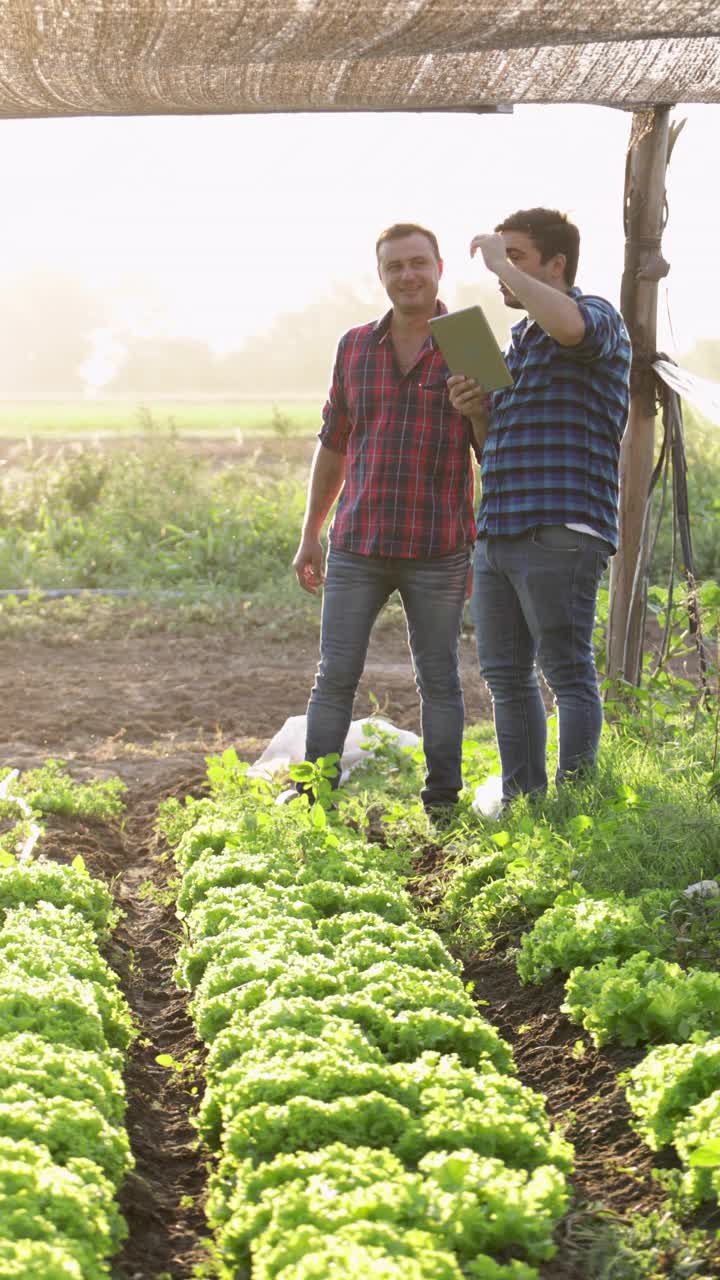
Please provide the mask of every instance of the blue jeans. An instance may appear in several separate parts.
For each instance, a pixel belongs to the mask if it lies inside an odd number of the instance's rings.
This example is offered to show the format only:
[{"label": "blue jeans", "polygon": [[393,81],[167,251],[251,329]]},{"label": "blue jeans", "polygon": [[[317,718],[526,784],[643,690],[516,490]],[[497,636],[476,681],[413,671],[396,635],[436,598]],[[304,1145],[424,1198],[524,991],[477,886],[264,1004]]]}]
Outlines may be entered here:
[{"label": "blue jeans", "polygon": [[518,537],[489,537],[478,540],[475,559],[474,589],[471,610],[475,626],[480,669],[492,696],[497,741],[501,760],[504,802],[521,793],[544,793],[547,788],[546,753],[546,715],[537,677],[538,665],[553,693],[558,712],[559,744],[556,783],[595,762],[602,728],[602,705],[598,689],[592,642],[598,586],[610,552],[609,544],[598,538],[557,525],[539,526]]},{"label": "blue jeans", "polygon": [[425,807],[454,803],[462,786],[461,763],[464,707],[458,667],[458,645],[470,555],[470,548],[436,559],[418,560],[365,556],[331,548],[327,560],[322,611],[320,660],[307,712],[306,759],[311,761],[333,752],[341,753],[351,721],[354,697],[364,666],[371,630],[381,609],[396,589],[404,607],[415,678],[421,702],[421,723],[427,772],[422,798]]}]

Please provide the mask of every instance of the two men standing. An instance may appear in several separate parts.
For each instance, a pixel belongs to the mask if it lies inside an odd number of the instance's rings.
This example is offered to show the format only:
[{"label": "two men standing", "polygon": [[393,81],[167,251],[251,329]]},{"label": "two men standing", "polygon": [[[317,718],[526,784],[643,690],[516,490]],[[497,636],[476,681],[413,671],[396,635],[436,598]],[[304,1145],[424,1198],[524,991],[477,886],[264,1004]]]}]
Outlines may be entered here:
[{"label": "two men standing", "polygon": [[[378,270],[393,309],[378,323],[352,330],[341,340],[312,473],[302,540],[294,564],[301,586],[315,591],[323,580],[319,531],[338,493],[324,591],[320,662],[308,709],[307,759],[342,750],[373,622],[394,588],[401,594],[421,704],[427,775],[422,800],[429,811],[454,804],[461,786],[460,762],[463,715],[457,649],[471,544],[477,532],[472,604],[480,668],[492,694],[505,800],[546,790],[546,718],[537,676],[538,665],[554,693],[559,715],[558,783],[593,765],[603,720],[591,645],[597,590],[608,557],[617,547],[618,452],[627,417],[630,345],[620,314],[605,300],[584,294],[574,285],[579,249],[578,229],[555,210],[519,211],[470,247],[498,279],[505,303],[528,313],[513,329],[507,360],[514,383],[488,397],[475,382],[449,373],[429,333],[428,319],[440,309],[436,294],[443,267],[433,233],[409,223],[392,227],[377,241]],[[471,443],[481,453],[482,494],[475,532],[472,517]]]}]

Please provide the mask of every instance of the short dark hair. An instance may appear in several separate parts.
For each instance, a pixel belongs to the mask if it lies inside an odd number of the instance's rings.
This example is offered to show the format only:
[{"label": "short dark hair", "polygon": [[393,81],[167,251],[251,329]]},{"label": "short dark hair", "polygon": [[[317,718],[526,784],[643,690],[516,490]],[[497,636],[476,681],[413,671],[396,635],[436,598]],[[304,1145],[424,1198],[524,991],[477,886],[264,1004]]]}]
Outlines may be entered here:
[{"label": "short dark hair", "polygon": [[558,253],[564,254],[566,260],[564,272],[565,281],[570,287],[574,284],[579,257],[580,234],[577,227],[569,219],[567,215],[558,211],[538,207],[513,213],[495,228],[496,232],[515,231],[527,234],[540,252],[543,264]]},{"label": "short dark hair", "polygon": [[414,234],[422,234],[430,243],[436,260],[440,262],[440,252],[437,237],[433,232],[418,224],[412,223],[395,223],[381,232],[376,243],[376,256],[379,260],[380,247],[386,242],[407,237]]}]

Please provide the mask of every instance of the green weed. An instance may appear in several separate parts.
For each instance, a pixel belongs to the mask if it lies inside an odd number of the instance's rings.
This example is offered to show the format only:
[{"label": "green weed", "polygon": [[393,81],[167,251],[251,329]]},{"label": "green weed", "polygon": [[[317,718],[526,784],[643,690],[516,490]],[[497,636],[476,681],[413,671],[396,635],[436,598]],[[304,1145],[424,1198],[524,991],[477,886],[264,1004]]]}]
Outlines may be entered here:
[{"label": "green weed", "polygon": [[690,1280],[709,1280],[716,1275],[720,1257],[720,1249],[707,1232],[682,1226],[668,1211],[622,1216],[594,1205],[588,1205],[571,1213],[566,1227],[570,1252],[575,1261],[576,1275],[587,1280]]},{"label": "green weed", "polygon": [[[125,785],[119,778],[99,779],[84,783],[74,781],[64,768],[65,762],[59,759],[49,759],[43,766],[21,773],[13,786],[13,793],[21,797],[38,814],[56,814],[102,821],[107,821],[119,818],[124,810]],[[0,769],[0,781],[9,773],[10,769]]]},{"label": "green weed", "polygon": [[271,481],[252,468],[212,472],[208,466],[186,457],[172,435],[148,439],[128,453],[109,455],[90,449],[39,462],[16,484],[7,487],[0,498],[0,585],[4,588],[119,588],[139,590],[182,591],[212,588],[250,595],[289,570],[298,535],[304,503],[303,485],[289,476]]}]

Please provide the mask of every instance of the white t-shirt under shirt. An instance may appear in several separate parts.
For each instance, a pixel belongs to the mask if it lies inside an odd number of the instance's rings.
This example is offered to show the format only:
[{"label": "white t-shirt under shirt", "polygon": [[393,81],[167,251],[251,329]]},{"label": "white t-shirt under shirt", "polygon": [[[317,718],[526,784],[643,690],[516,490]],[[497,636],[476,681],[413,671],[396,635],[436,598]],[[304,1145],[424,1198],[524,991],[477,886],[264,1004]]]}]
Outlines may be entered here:
[{"label": "white t-shirt under shirt", "polygon": [[567,523],[565,527],[572,530],[590,535],[601,540],[604,540],[601,535],[594,529],[587,525],[579,523]]}]

